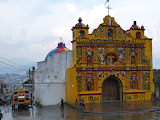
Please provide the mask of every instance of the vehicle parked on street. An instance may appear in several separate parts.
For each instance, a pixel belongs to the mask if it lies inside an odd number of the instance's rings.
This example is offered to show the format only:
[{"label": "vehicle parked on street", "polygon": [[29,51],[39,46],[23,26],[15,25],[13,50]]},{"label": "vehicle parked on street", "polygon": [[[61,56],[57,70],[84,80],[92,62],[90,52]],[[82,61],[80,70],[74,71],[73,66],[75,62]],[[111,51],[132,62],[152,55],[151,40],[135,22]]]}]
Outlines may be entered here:
[{"label": "vehicle parked on street", "polygon": [[19,107],[27,107],[25,106],[29,107],[27,106],[31,105],[29,91],[25,90],[17,90],[19,91],[14,91],[12,95],[12,109],[15,109],[16,105],[19,109]]}]

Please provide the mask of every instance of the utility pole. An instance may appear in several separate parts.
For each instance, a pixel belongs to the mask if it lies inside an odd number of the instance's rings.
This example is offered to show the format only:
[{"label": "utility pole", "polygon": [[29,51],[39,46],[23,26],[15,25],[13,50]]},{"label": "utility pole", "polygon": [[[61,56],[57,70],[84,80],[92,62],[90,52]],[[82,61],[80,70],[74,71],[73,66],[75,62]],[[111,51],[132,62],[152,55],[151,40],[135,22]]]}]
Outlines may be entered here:
[{"label": "utility pole", "polygon": [[31,73],[32,75],[32,97],[31,95],[32,103],[31,102],[32,105],[30,106],[33,106],[34,98],[34,75],[35,67],[33,65]]}]

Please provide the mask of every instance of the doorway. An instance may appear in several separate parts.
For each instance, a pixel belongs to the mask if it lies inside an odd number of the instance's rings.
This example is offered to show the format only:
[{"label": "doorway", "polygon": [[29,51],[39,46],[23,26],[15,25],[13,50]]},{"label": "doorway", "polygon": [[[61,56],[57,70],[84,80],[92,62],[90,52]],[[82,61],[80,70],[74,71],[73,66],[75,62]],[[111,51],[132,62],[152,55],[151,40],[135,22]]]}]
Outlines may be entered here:
[{"label": "doorway", "polygon": [[120,88],[119,83],[117,79],[118,78],[112,77],[107,77],[109,78],[105,79],[102,85],[102,101],[109,101],[116,100],[120,100]]}]

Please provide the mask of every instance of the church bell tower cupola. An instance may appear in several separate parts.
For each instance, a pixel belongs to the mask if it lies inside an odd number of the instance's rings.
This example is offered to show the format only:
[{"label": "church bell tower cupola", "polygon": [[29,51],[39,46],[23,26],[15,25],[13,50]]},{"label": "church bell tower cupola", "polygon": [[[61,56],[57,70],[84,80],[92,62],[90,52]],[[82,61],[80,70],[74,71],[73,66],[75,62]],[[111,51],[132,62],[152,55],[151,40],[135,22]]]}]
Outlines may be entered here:
[{"label": "church bell tower cupola", "polygon": [[71,30],[73,31],[73,40],[77,39],[78,38],[82,38],[80,39],[84,38],[87,38],[88,36],[88,31],[89,27],[88,24],[86,25],[82,23],[82,21],[81,17],[79,17],[78,22],[75,26],[73,26]]},{"label": "church bell tower cupola", "polygon": [[145,30],[143,25],[142,24],[141,28],[138,26],[136,21],[134,21],[132,26],[131,26],[129,30],[126,31],[127,34],[132,37],[136,39],[144,39],[147,37],[145,36],[144,35],[144,30]]}]

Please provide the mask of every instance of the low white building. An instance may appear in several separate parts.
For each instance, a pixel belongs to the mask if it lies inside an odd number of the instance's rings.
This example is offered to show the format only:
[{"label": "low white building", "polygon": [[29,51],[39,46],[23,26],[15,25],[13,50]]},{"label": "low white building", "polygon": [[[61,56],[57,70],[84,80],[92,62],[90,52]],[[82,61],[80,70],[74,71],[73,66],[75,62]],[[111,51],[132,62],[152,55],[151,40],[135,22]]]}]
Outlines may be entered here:
[{"label": "low white building", "polygon": [[37,69],[35,73],[35,88],[34,99],[35,103],[39,104],[43,106],[54,105],[59,104],[61,100],[61,98],[63,98],[65,102],[66,96],[66,88],[65,75],[65,71],[72,63],[72,51],[66,48],[65,46],[66,45],[61,42],[62,43],[59,43],[57,48],[52,50],[53,51],[49,52],[45,60],[46,61],[38,62]]}]

